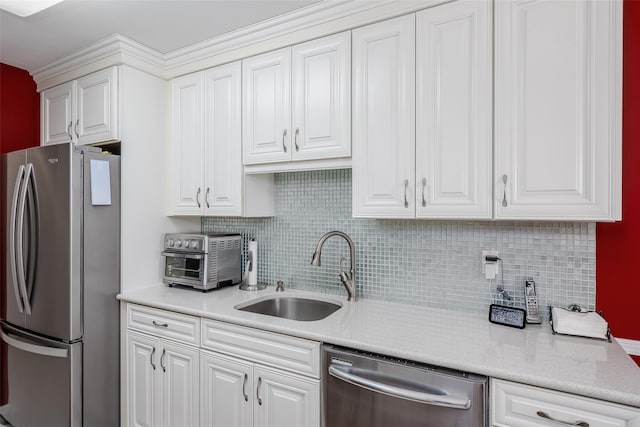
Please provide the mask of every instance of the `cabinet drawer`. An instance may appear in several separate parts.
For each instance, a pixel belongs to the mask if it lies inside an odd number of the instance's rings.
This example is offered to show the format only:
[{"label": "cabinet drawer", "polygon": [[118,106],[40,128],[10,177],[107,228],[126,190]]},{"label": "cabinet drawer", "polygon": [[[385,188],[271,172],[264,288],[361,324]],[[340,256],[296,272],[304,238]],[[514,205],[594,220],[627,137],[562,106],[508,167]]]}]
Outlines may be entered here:
[{"label": "cabinet drawer", "polygon": [[640,409],[597,400],[556,391],[499,380],[491,380],[491,425],[498,427],[528,427],[558,425],[574,425],[584,427],[629,427],[640,426]]},{"label": "cabinet drawer", "polygon": [[133,329],[153,334],[158,336],[176,340],[196,345],[199,345],[200,339],[200,319],[192,316],[137,305],[127,304],[127,327]]},{"label": "cabinet drawer", "polygon": [[216,321],[203,319],[202,336],[202,347],[275,367],[319,378],[320,362],[319,358],[320,352],[320,343],[307,340],[258,330]]}]

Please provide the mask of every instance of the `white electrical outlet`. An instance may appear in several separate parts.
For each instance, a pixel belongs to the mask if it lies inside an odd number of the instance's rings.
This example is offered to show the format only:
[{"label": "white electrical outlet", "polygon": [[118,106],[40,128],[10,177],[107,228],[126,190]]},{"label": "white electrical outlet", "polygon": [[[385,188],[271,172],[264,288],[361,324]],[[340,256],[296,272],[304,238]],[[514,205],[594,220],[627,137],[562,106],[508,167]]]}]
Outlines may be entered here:
[{"label": "white electrical outlet", "polygon": [[482,272],[485,276],[485,278],[491,280],[495,279],[496,275],[498,275],[500,271],[500,266],[498,261],[494,262],[485,260],[487,256],[491,256],[498,257],[498,251],[484,250],[482,252]]}]

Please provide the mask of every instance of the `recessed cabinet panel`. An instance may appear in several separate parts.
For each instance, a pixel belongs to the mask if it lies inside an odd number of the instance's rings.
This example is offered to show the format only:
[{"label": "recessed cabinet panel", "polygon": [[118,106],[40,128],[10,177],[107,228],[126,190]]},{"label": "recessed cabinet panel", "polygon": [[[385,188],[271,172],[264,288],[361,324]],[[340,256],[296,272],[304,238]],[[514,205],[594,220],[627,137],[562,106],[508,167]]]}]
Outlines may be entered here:
[{"label": "recessed cabinet panel", "polygon": [[295,46],[292,48],[293,76],[292,97],[293,101],[292,118],[293,142],[292,159],[297,160],[331,158],[336,157],[348,157],[351,153],[351,113],[350,86],[351,56],[350,33],[346,32]]},{"label": "recessed cabinet panel", "polygon": [[249,164],[285,161],[290,159],[291,123],[291,101],[290,96],[291,74],[291,48],[287,48],[243,60],[243,129],[244,163]]},{"label": "recessed cabinet panel", "polygon": [[117,67],[112,68],[88,75],[77,80],[77,118],[74,124],[74,131],[77,135],[77,141],[80,145],[118,139],[118,106]]},{"label": "recessed cabinet panel", "polygon": [[205,215],[225,215],[236,216],[242,214],[242,187],[243,177],[242,173],[241,136],[241,64],[237,62],[207,71],[205,75],[206,92],[205,133],[205,155],[207,167],[204,168],[205,179],[204,200],[205,206],[204,211]]},{"label": "recessed cabinet panel", "polygon": [[150,427],[155,426],[159,417],[156,415],[157,405],[156,401],[159,397],[156,392],[155,384],[154,380],[155,376],[153,365],[153,358],[157,350],[156,346],[157,340],[144,335],[128,332],[126,340],[127,352],[127,364],[128,374],[126,377],[128,398],[127,402],[128,408],[128,425],[136,427]]},{"label": "recessed cabinet panel", "polygon": [[41,116],[42,120],[41,131],[41,139],[42,145],[46,145],[73,141],[73,117],[76,115],[73,111],[73,100],[75,96],[75,82],[70,82],[59,86],[43,91],[41,97]]},{"label": "recessed cabinet panel", "polygon": [[159,357],[159,368],[162,372],[161,379],[163,383],[162,390],[162,399],[163,425],[167,427],[180,426],[197,426],[199,422],[199,352],[197,348],[173,344],[167,341],[162,343],[162,351]]},{"label": "recessed cabinet panel", "polygon": [[415,18],[411,15],[364,27],[353,31],[353,115],[354,119],[353,140],[353,217],[415,217],[415,208],[413,195],[415,168],[414,160],[415,122]]},{"label": "recessed cabinet panel", "polygon": [[491,35],[491,8],[489,2],[454,2],[417,13],[416,82],[417,88],[416,139],[416,217],[442,217],[491,218],[491,181],[492,143],[491,120],[492,98]]},{"label": "recessed cabinet panel", "polygon": [[258,404],[254,405],[255,411],[255,427],[320,427],[320,381],[281,372],[255,365],[254,374],[256,385],[256,400]]},{"label": "recessed cabinet panel", "polygon": [[620,54],[614,29],[620,18],[621,6],[615,2],[513,1],[496,3],[496,195],[496,217],[503,218],[563,219],[603,220],[616,218],[619,208],[616,193],[619,171],[619,103],[618,94]]},{"label": "recessed cabinet panel", "polygon": [[200,418],[202,426],[215,427],[245,427],[253,425],[254,388],[253,383],[253,364],[251,363],[210,352],[201,351],[201,414]]},{"label": "recessed cabinet panel", "polygon": [[204,126],[201,118],[204,110],[203,94],[204,78],[203,73],[198,73],[173,80],[172,94],[173,98],[173,115],[172,119],[173,127],[173,146],[172,150],[173,178],[173,210],[177,214],[201,213],[202,203],[204,195],[202,186],[204,147]]}]

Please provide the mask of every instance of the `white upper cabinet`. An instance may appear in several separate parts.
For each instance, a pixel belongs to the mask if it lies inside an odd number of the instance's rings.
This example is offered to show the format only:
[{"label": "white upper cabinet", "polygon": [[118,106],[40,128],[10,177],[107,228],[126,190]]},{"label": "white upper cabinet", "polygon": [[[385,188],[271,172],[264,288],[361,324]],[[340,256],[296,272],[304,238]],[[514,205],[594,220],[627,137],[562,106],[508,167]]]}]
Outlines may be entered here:
[{"label": "white upper cabinet", "polygon": [[597,220],[620,220],[621,162],[621,33],[622,1],[520,1],[514,0],[495,2],[495,216],[500,219]]},{"label": "white upper cabinet", "polygon": [[58,143],[71,142],[81,145],[112,141],[119,139],[118,71],[116,67],[111,67],[44,91],[41,95],[41,144],[46,145]]},{"label": "white upper cabinet", "polygon": [[243,109],[243,126],[244,164],[250,164],[286,161],[291,159],[291,100],[290,96],[291,80],[291,48],[287,47],[276,51],[243,60],[243,88],[244,92]]},{"label": "white upper cabinet", "polygon": [[244,176],[242,162],[241,117],[241,62],[235,62],[197,73],[176,78],[172,83],[172,184],[170,213],[174,215],[241,216],[268,216],[273,214],[273,175]]},{"label": "white upper cabinet", "polygon": [[292,97],[293,103],[292,114],[293,148],[291,152],[293,160],[318,159],[336,157],[347,157],[351,155],[351,128],[350,124],[351,108],[350,72],[351,56],[351,46],[350,33],[347,32],[297,45],[292,47]]},{"label": "white upper cabinet", "polygon": [[197,73],[174,79],[172,83],[172,178],[173,183],[172,200],[173,214],[203,214],[203,204],[204,148],[204,73]]},{"label": "white upper cabinet", "polygon": [[[349,32],[326,37],[243,60],[243,160],[246,165],[318,160],[349,157],[351,153],[351,142],[350,67],[351,63],[350,36]],[[280,170],[278,165],[272,170]]]},{"label": "white upper cabinet", "polygon": [[353,173],[353,217],[378,217],[413,218],[415,214],[414,190],[415,184],[415,15],[409,15],[353,30]]},{"label": "white upper cabinet", "polygon": [[492,218],[492,124],[491,3],[484,1],[460,1],[446,4],[417,13],[416,60],[416,171],[415,179],[416,197],[416,218]]}]

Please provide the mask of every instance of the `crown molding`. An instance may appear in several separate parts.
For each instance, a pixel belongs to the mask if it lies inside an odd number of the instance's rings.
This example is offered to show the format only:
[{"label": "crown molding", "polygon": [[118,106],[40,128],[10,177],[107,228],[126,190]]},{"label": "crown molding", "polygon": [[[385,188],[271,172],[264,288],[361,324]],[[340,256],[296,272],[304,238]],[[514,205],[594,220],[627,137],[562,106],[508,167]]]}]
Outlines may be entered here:
[{"label": "crown molding", "polygon": [[289,13],[164,54],[119,34],[115,34],[91,44],[52,63],[31,72],[39,91],[77,78],[109,66],[125,64],[163,79],[167,79],[241,59],[261,53],[369,24],[378,21],[413,12],[453,0],[326,0]]},{"label": "crown molding", "polygon": [[31,72],[39,91],[74,79],[106,67],[125,63],[141,70],[165,79],[165,60],[162,54],[122,35],[115,34],[98,41],[52,63]]}]

